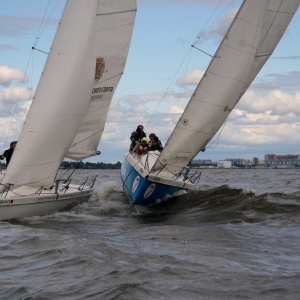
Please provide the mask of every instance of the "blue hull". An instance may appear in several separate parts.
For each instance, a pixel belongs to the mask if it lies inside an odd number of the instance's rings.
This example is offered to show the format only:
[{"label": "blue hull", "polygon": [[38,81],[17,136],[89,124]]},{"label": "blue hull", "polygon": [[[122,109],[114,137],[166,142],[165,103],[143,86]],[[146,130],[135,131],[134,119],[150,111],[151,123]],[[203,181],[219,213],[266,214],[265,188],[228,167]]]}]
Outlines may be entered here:
[{"label": "blue hull", "polygon": [[122,164],[121,171],[121,177],[123,184],[123,189],[131,201],[134,205],[138,205],[151,206],[159,203],[177,194],[181,191],[185,191],[187,190],[180,187],[176,187],[151,181],[145,178],[138,173],[127,160],[125,156]]}]

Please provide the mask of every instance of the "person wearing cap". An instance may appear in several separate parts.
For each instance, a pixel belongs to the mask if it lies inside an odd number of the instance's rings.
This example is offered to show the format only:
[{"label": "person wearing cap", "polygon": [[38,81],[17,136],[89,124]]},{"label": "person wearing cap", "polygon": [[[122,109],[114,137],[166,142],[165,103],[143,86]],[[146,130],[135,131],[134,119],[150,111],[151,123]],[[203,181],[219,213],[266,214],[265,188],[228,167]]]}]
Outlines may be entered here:
[{"label": "person wearing cap", "polygon": [[8,165],[14,152],[15,147],[17,143],[17,141],[14,141],[10,143],[10,148],[4,151],[4,152],[0,157],[0,158],[2,161],[5,157],[6,159],[6,164]]}]

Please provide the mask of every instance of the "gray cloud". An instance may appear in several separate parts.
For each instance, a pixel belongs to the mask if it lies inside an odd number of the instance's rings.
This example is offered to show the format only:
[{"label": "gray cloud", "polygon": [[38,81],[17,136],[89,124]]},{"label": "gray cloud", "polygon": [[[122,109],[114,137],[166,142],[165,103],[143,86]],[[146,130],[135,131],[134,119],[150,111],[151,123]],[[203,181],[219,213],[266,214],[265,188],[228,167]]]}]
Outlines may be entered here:
[{"label": "gray cloud", "polygon": [[15,45],[10,45],[0,44],[0,51],[14,51],[18,50],[18,47],[14,46]]},{"label": "gray cloud", "polygon": [[300,58],[300,56],[287,56],[285,57],[271,57],[274,59],[289,60],[299,60]]},{"label": "gray cloud", "polygon": [[255,82],[251,85],[251,89],[260,90],[267,90],[280,89],[284,91],[288,91],[292,92],[295,91],[300,90],[300,71],[292,71],[285,73],[281,74],[275,73],[266,74],[263,78],[259,78],[255,80]]},{"label": "gray cloud", "polygon": [[28,34],[29,29],[35,28],[39,26],[41,22],[41,19],[35,18],[24,18],[16,17],[12,16],[0,15],[0,37],[19,38],[19,37]]}]

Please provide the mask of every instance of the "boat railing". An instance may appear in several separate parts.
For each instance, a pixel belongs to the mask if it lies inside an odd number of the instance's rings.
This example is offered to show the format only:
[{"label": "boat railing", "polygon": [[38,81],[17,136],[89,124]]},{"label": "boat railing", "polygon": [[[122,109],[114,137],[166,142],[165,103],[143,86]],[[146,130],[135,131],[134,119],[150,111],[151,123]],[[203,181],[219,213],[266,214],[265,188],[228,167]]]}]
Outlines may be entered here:
[{"label": "boat railing", "polygon": [[198,171],[196,171],[188,177],[188,181],[189,181],[194,184],[197,185],[198,185],[202,174],[202,172]]},{"label": "boat railing", "polygon": [[89,177],[87,177],[85,181],[78,187],[78,190],[82,191],[85,187],[93,188],[95,182],[97,177],[97,175],[93,176],[91,178]]},{"label": "boat railing", "polygon": [[165,178],[166,179],[170,179],[170,175],[169,177],[162,173],[167,173],[171,175],[175,180],[179,179],[181,177],[182,182],[191,183],[194,185],[198,185],[200,180],[201,174],[202,174],[200,171],[196,170],[195,172],[191,173],[192,170],[188,166],[183,168],[181,171],[174,173],[167,169],[167,164],[162,164],[160,168],[154,172],[151,172],[151,169],[149,161],[152,157],[157,155],[158,154],[153,154],[150,152],[148,152],[144,154],[143,155],[139,154],[133,150],[131,153],[132,157],[138,160],[138,162],[142,164],[144,171],[149,172],[155,177]]},{"label": "boat railing", "polygon": [[[59,193],[57,192],[62,192],[64,190],[66,191],[69,187],[70,182],[71,184],[71,179],[57,179],[55,182],[55,194]],[[59,191],[58,189],[61,187],[61,188]]]}]

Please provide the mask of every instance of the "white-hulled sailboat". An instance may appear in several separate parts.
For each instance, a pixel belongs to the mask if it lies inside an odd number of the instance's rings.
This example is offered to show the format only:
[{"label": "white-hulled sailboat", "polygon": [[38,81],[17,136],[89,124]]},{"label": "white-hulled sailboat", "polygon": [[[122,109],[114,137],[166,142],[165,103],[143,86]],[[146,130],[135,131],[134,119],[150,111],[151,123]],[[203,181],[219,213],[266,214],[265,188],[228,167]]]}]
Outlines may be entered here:
[{"label": "white-hulled sailboat", "polygon": [[195,189],[199,178],[199,174],[189,174],[188,165],[199,152],[204,150],[208,143],[218,131],[265,63],[270,57],[285,31],[299,6],[300,0],[244,0],[241,6],[202,78],[162,152],[150,152],[141,156],[133,152],[126,152],[122,165],[121,174],[124,190],[134,205],[153,205],[189,189]]},{"label": "white-hulled sailboat", "polygon": [[0,195],[0,220],[4,220],[36,215],[43,215],[61,210],[71,204],[75,204],[89,199],[93,191],[94,178],[87,180],[80,185],[74,185],[69,177],[56,180],[56,174],[65,156],[75,160],[81,160],[95,154],[103,131],[108,110],[115,90],[124,70],[130,44],[136,12],[136,0],[67,0],[63,14],[26,120],[18,139],[18,143],[7,169],[1,180]]}]

